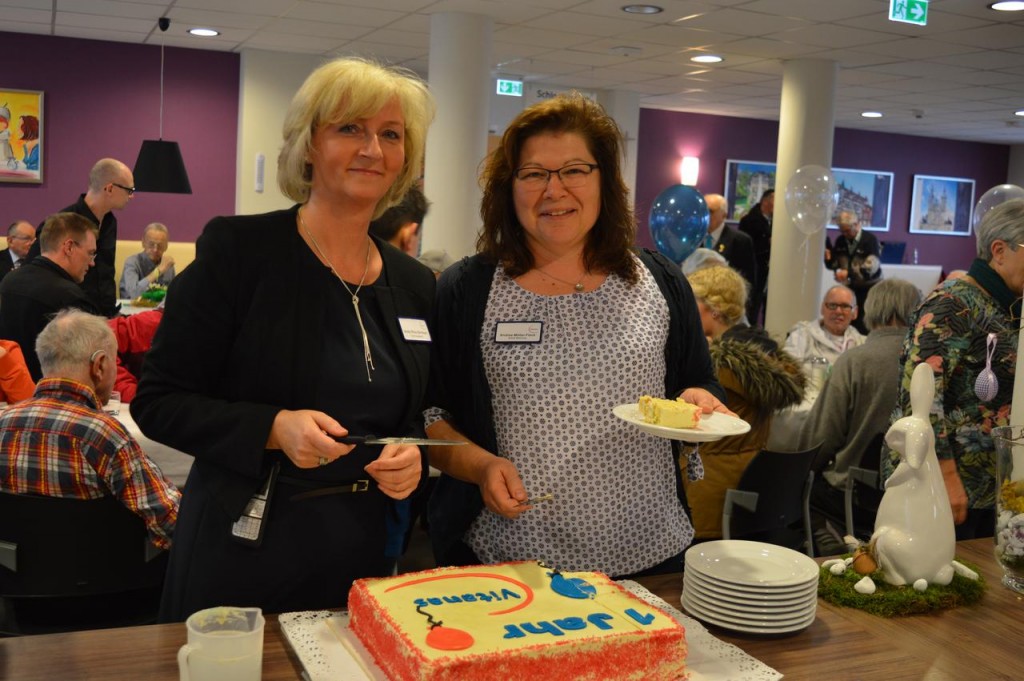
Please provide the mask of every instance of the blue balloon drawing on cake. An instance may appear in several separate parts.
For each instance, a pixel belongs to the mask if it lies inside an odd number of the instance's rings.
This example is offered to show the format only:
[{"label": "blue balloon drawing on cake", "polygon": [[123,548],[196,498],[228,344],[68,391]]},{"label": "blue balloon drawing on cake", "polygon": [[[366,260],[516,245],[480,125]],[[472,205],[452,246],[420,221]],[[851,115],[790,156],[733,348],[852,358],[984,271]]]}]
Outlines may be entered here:
[{"label": "blue balloon drawing on cake", "polygon": [[576,599],[590,599],[596,597],[596,588],[585,580],[581,578],[576,578],[566,579],[560,572],[549,572],[548,574],[551,578],[551,587],[554,592],[565,597]]}]

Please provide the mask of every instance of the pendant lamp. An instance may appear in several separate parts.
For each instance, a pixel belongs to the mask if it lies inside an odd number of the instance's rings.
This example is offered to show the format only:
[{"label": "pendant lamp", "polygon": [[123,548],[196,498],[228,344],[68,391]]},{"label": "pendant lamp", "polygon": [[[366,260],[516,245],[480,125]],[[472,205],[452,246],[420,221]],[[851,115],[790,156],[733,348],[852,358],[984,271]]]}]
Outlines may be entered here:
[{"label": "pendant lamp", "polygon": [[[187,194],[191,194],[192,190],[178,142],[162,140],[163,110],[164,45],[162,38],[161,47],[160,92],[160,117],[159,140],[143,140],[133,171],[136,191]],[[157,22],[162,34],[170,27],[170,19],[162,16]]]}]

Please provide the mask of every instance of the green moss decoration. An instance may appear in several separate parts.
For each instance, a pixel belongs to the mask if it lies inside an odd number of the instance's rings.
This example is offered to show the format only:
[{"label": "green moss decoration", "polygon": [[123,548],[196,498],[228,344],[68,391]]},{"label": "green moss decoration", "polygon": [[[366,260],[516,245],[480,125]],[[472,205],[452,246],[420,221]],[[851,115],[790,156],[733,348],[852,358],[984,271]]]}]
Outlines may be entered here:
[{"label": "green moss decoration", "polygon": [[827,568],[821,567],[818,589],[818,596],[832,604],[859,609],[881,617],[896,617],[921,614],[977,603],[981,598],[987,586],[977,566],[966,561],[957,560],[980,575],[977,581],[955,574],[951,583],[945,586],[931,585],[922,593],[909,586],[892,586],[883,580],[881,570],[869,575],[876,584],[876,592],[870,595],[857,592],[853,586],[864,577],[849,568],[842,575],[835,575]]},{"label": "green moss decoration", "polygon": [[167,291],[167,287],[165,286],[153,284],[148,290],[141,294],[140,298],[157,304],[165,298]]}]

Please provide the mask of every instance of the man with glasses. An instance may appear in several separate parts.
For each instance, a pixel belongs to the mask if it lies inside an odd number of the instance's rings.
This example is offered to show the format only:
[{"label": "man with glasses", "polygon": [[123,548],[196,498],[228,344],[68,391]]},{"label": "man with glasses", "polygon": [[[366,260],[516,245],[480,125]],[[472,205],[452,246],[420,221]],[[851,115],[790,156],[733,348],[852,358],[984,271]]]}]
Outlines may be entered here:
[{"label": "man with glasses", "polygon": [[64,212],[49,216],[43,223],[38,241],[41,249],[41,255],[32,259],[24,266],[12,272],[0,282],[0,338],[17,341],[22,349],[33,380],[38,381],[42,374],[35,348],[37,336],[56,313],[65,308],[75,308],[94,314],[100,311],[81,285],[97,256],[96,240],[98,229],[89,219],[74,213]]},{"label": "man with glasses", "polygon": [[823,300],[821,308],[821,319],[798,322],[790,331],[785,342],[784,349],[799,360],[804,361],[819,357],[826,359],[831,367],[844,351],[864,343],[865,337],[851,325],[858,315],[858,308],[853,291],[845,285],[837,284],[828,290]]},{"label": "man with glasses", "polygon": [[153,285],[168,286],[175,276],[174,261],[173,257],[167,253],[169,234],[167,227],[160,223],[151,223],[145,228],[142,240],[143,252],[126,259],[119,285],[120,298],[133,299],[143,294]]},{"label": "man with glasses", "polygon": [[8,248],[0,251],[0,281],[11,271],[19,268],[26,263],[30,248],[35,241],[36,230],[32,224],[23,220],[17,220],[9,226],[7,237]]},{"label": "man with glasses", "polygon": [[[60,211],[74,213],[84,217],[98,227],[96,264],[89,270],[81,286],[101,315],[111,317],[117,314],[117,288],[115,284],[115,256],[117,237],[117,220],[113,212],[124,208],[133,197],[135,191],[132,171],[123,162],[110,158],[105,158],[96,162],[90,171],[88,190],[74,203]],[[34,245],[29,256],[34,257],[41,252],[39,245]]]}]

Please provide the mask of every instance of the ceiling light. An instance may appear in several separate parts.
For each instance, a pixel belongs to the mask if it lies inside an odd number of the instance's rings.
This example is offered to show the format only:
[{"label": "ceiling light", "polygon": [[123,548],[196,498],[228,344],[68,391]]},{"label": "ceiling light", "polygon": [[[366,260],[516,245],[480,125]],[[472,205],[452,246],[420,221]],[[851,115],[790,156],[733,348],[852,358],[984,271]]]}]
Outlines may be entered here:
[{"label": "ceiling light", "polygon": [[723,61],[723,57],[717,55],[709,54],[705,54],[692,57],[690,59],[691,62],[707,64],[715,63],[719,63]]},{"label": "ceiling light", "polygon": [[220,35],[219,31],[209,28],[193,28],[188,31],[191,35],[202,37],[211,37],[215,36]]},{"label": "ceiling light", "polygon": [[664,11],[662,7],[652,5],[638,4],[632,4],[621,7],[622,11],[633,14],[643,14],[648,15],[660,13]]},{"label": "ceiling light", "polygon": [[1024,117],[1024,109],[1023,109],[1015,112],[1016,117],[1017,116]]},{"label": "ceiling light", "polygon": [[883,117],[883,113],[876,111],[865,111],[861,113],[861,117],[868,118],[879,118]]},{"label": "ceiling light", "polygon": [[1024,1],[1018,0],[1002,0],[1004,1],[994,2],[988,5],[988,8],[998,11],[1020,11],[1024,10]]}]

